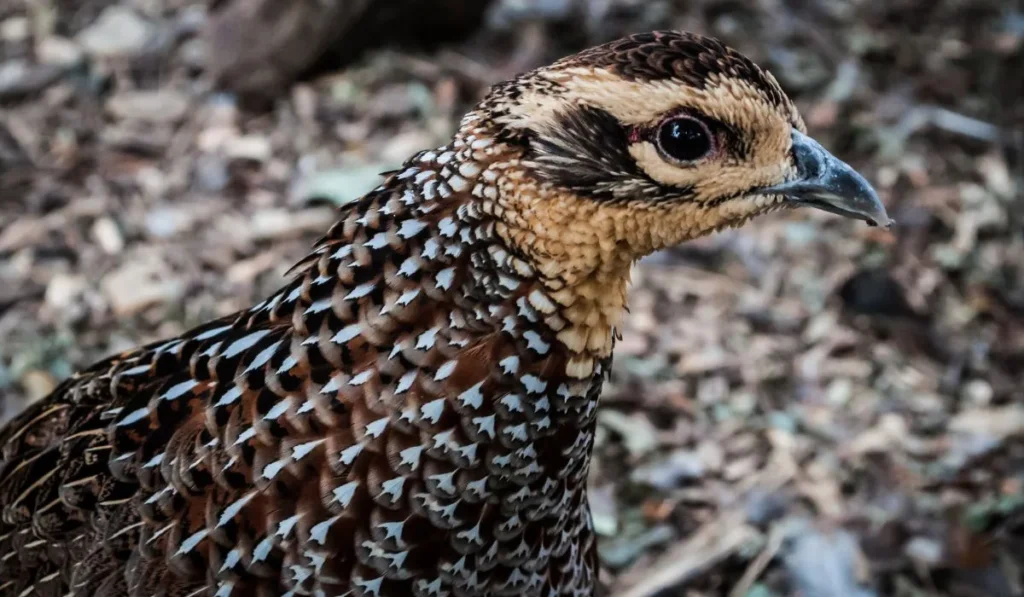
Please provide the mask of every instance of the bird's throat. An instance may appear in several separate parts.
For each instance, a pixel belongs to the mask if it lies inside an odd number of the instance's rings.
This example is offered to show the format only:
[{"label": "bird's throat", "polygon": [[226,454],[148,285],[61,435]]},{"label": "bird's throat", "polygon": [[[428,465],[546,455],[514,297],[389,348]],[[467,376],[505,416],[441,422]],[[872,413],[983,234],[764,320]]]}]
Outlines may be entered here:
[{"label": "bird's throat", "polygon": [[499,181],[498,213],[500,218],[495,231],[514,252],[526,256],[547,296],[557,306],[558,314],[567,324],[555,330],[557,338],[571,354],[566,371],[568,376],[580,379],[591,377],[597,362],[611,355],[614,337],[626,306],[630,272],[637,255],[648,252],[643,245],[650,242],[624,240],[621,228],[623,221],[597,203],[559,192],[551,187],[510,173],[510,184],[501,184],[505,179]]}]

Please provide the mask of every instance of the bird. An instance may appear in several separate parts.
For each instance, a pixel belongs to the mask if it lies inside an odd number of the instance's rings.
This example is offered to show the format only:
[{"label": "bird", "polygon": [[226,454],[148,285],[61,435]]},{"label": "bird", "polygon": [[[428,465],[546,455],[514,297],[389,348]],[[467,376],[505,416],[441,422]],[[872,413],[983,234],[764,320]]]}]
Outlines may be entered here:
[{"label": "bird", "polygon": [[578,53],[491,87],[444,146],[417,152],[369,193],[339,209],[337,220],[292,271],[285,285],[255,306],[166,340],[123,352],[76,373],[5,426],[0,438],[0,595],[144,596],[333,595],[387,597],[596,595],[599,589],[597,549],[585,490],[599,399],[625,309],[631,268],[643,256],[773,212],[807,205],[883,227],[892,223],[868,180],[809,137],[798,111],[772,74],[718,40],[683,31],[658,31],[631,35]]}]

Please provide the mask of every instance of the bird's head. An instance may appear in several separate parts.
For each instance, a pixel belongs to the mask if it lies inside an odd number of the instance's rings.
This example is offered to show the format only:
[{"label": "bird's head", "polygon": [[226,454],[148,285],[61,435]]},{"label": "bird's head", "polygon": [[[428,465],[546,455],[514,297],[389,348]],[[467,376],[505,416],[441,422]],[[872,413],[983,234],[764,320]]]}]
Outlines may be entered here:
[{"label": "bird's head", "polygon": [[680,32],[658,32],[635,35],[585,51],[497,86],[463,121],[455,148],[471,165],[442,165],[442,178],[456,171],[482,180],[457,179],[475,198],[457,208],[474,222],[486,221],[506,246],[497,255],[515,254],[551,299],[538,302],[537,308],[549,310],[558,339],[573,354],[565,371],[573,378],[588,379],[599,359],[610,356],[615,329],[620,326],[632,265],[646,254],[725,228],[737,226],[760,214],[789,207],[811,206],[885,226],[891,223],[880,200],[865,179],[810,138],[793,103],[770,74],[717,40]]},{"label": "bird's head", "polygon": [[811,206],[885,226],[891,222],[867,180],[808,136],[801,117],[774,77],[744,56],[714,39],[681,32],[655,32],[635,35],[581,52],[495,88],[484,104],[501,125],[504,135],[524,147],[521,162],[546,192],[554,190],[557,205],[585,236],[584,223],[630,259],[720,229],[740,225],[756,215],[788,207]]}]

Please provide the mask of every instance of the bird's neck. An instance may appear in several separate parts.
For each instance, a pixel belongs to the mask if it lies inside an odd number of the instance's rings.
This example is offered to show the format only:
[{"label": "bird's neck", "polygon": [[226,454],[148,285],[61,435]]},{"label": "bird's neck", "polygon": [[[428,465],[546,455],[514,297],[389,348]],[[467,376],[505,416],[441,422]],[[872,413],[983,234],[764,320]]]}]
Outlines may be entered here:
[{"label": "bird's neck", "polygon": [[499,180],[499,197],[496,202],[500,216],[495,232],[512,250],[525,256],[535,271],[542,291],[553,304],[552,325],[558,339],[572,356],[567,364],[566,375],[580,379],[592,376],[595,363],[611,355],[614,336],[626,307],[628,286],[633,261],[633,249],[616,240],[615,222],[594,203],[571,195],[522,174],[523,170],[512,170]]},{"label": "bird's neck", "polygon": [[621,209],[579,197],[532,176],[521,147],[496,141],[492,131],[481,128],[456,139],[456,144],[471,148],[476,144],[480,149],[475,152],[463,152],[460,156],[471,164],[468,168],[455,163],[449,168],[466,178],[465,188],[472,190],[456,214],[456,219],[462,227],[486,231],[492,238],[484,240],[500,245],[514,259],[514,267],[498,268],[529,281],[531,290],[523,296],[542,316],[542,322],[566,351],[565,375],[571,379],[584,380],[593,377],[599,362],[610,357],[615,335],[626,307],[631,268],[637,256],[654,251],[656,242],[644,230],[624,231],[632,220]]}]

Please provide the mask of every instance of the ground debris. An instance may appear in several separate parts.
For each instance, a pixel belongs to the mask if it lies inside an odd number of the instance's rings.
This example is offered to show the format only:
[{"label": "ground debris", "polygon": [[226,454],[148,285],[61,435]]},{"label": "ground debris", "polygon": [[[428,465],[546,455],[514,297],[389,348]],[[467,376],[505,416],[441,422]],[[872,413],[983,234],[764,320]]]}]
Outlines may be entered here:
[{"label": "ground debris", "polygon": [[[784,3],[648,0],[492,1],[496,11],[483,20],[473,16],[488,3],[458,0],[438,19],[480,24],[466,38],[431,51],[399,49],[389,42],[405,34],[347,39],[355,46],[388,44],[386,50],[331,56],[296,84],[322,36],[344,37],[353,22],[326,19],[299,51],[286,52],[287,13],[309,3],[103,0],[0,8],[0,416],[8,418],[76,370],[106,355],[164,337],[262,300],[345,207],[415,151],[445,142],[467,108],[493,83],[586,46],[642,29],[683,28],[721,37],[774,71],[798,102],[814,136],[872,180],[897,223],[891,234],[816,212],[781,214],[652,256],[638,266],[610,381],[603,396],[591,482],[606,578],[617,596],[684,594],[705,597],[876,595],[963,597],[1018,595],[1024,585],[1024,234],[1020,57],[1024,34],[1020,15],[998,0],[812,3],[798,10]],[[285,16],[266,19],[281,40],[232,17],[260,6]],[[262,91],[273,101],[254,108],[232,92]],[[373,2],[323,2],[318,5],[363,11]],[[434,34],[428,20],[410,11],[415,28]]]}]

